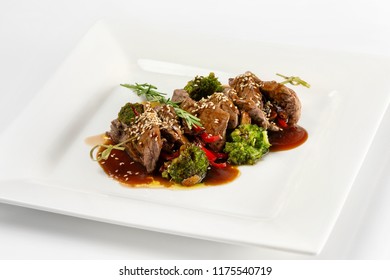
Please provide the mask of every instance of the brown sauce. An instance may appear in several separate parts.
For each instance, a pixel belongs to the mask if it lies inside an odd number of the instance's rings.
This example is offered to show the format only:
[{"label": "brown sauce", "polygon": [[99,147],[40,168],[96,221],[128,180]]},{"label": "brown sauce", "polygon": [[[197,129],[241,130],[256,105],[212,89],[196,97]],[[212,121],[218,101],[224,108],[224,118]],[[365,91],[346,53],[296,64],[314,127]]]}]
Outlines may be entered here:
[{"label": "brown sauce", "polygon": [[268,134],[269,141],[271,145],[270,151],[280,151],[292,149],[298,147],[306,141],[308,137],[308,132],[303,128],[297,125],[295,125],[284,129],[280,131],[269,131]]},{"label": "brown sauce", "polygon": [[[182,186],[162,177],[158,170],[153,174],[148,174],[143,166],[139,163],[133,161],[125,151],[117,150],[113,150],[108,159],[99,161],[100,165],[106,174],[115,180],[128,187],[137,187],[158,188],[165,187],[173,189],[190,189],[208,186],[214,186],[224,184],[235,180],[239,175],[239,169],[235,166],[227,165],[227,168],[219,168],[211,167],[202,183],[195,186],[188,187]],[[304,143],[308,139],[308,134],[306,130],[300,126],[296,125],[277,132],[269,131],[268,136],[271,146],[270,151],[280,151],[292,149]],[[95,136],[86,138],[86,143],[90,145],[95,145],[103,143],[108,144],[112,144],[109,139],[105,138],[104,134]],[[102,148],[97,152],[99,153],[105,148]]]},{"label": "brown sauce", "polygon": [[219,168],[211,167],[211,168],[208,172],[205,179],[204,180],[203,184],[207,186],[212,186],[219,185],[230,182],[236,179],[239,175],[239,170],[236,166],[228,165],[224,168]]},{"label": "brown sauce", "polygon": [[[239,176],[239,171],[237,167],[228,165],[226,168],[219,168],[211,167],[206,177],[202,183],[195,186],[188,187],[182,186],[162,177],[160,173],[148,174],[142,165],[132,160],[125,151],[117,150],[113,150],[108,159],[99,161],[100,165],[106,174],[115,180],[128,187],[139,187],[158,188],[165,187],[177,189],[190,189],[195,187],[212,186],[224,184],[232,181]],[[112,144],[109,140],[104,144]],[[97,152],[99,153],[105,148],[102,148]]]}]

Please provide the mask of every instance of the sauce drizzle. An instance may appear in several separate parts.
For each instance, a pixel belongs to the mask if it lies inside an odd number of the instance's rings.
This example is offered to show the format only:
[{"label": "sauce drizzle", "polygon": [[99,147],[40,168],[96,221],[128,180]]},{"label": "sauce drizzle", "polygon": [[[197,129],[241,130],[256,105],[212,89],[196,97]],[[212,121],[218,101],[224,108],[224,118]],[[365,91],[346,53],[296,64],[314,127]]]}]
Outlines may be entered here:
[{"label": "sauce drizzle", "polygon": [[[157,188],[166,187],[172,189],[191,189],[208,186],[215,186],[230,182],[236,179],[240,173],[238,167],[229,165],[225,168],[216,168],[211,166],[207,173],[206,177],[201,184],[188,187],[182,186],[162,177],[157,168],[153,174],[147,173],[143,165],[137,162],[133,161],[125,151],[117,150],[113,150],[108,159],[99,161],[99,164],[106,174],[123,185],[129,187]],[[300,126],[296,125],[284,129],[280,131],[268,131],[268,137],[271,144],[270,152],[289,150],[301,145],[307,140],[308,134],[306,130]],[[105,138],[104,144],[108,145],[113,144],[111,140],[104,137],[104,135],[97,135],[86,139],[86,143],[93,144],[100,142]],[[105,148],[101,147],[97,153],[101,153]]]},{"label": "sauce drizzle", "polygon": [[[182,186],[162,177],[157,168],[153,174],[148,174],[143,165],[137,162],[133,161],[125,151],[117,150],[113,150],[108,159],[99,161],[99,164],[106,174],[123,185],[129,187],[159,188],[164,187],[175,189],[190,189],[208,186],[215,186],[230,182],[239,176],[239,169],[235,166],[228,165],[226,168],[219,168],[211,167],[202,183],[197,185],[188,187]],[[112,144],[111,140],[109,139],[104,143],[108,145]],[[99,154],[106,148],[100,148],[98,152]]]},{"label": "sauce drizzle", "polygon": [[280,131],[268,131],[268,137],[271,144],[270,151],[282,151],[292,149],[297,147],[304,143],[308,138],[308,132],[301,126],[296,125],[284,129]]}]

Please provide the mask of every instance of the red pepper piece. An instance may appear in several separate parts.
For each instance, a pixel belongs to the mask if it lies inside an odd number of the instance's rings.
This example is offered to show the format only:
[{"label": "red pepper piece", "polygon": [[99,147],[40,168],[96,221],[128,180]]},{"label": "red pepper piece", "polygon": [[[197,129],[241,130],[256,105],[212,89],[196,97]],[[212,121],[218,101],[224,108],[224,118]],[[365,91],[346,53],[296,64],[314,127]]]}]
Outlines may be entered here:
[{"label": "red pepper piece", "polygon": [[228,154],[226,153],[222,153],[214,152],[215,156],[216,154],[217,159],[227,159],[228,158]]},{"label": "red pepper piece", "polygon": [[226,159],[228,158],[228,154],[227,153],[223,153],[215,152],[211,150],[208,150],[210,154],[211,153],[216,159]]},{"label": "red pepper piece", "polygon": [[206,143],[212,143],[216,141],[220,140],[223,138],[219,135],[212,135],[206,132],[204,128],[196,125],[194,125],[193,128],[192,128],[195,133],[198,133],[202,140]]},{"label": "red pepper piece", "polygon": [[210,162],[210,163],[213,167],[220,168],[225,168],[227,165],[227,163],[225,162],[220,163]]},{"label": "red pepper piece", "polygon": [[131,106],[132,111],[134,112],[135,116],[139,116],[140,115],[137,111],[134,106]]},{"label": "red pepper piece", "polygon": [[202,139],[205,143],[212,143],[222,139],[223,138],[219,135],[213,135],[209,134],[204,131],[200,135]]},{"label": "red pepper piece", "polygon": [[180,151],[179,150],[175,152],[170,154],[165,152],[161,152],[160,154],[160,158],[161,156],[164,160],[168,160],[168,161],[172,160],[180,155]]},{"label": "red pepper piece", "polygon": [[277,120],[277,124],[278,122],[279,127],[283,128],[287,128],[288,126],[287,122],[285,122],[287,121],[283,119],[278,117]]},{"label": "red pepper piece", "polygon": [[212,152],[214,151],[209,150],[203,146],[201,144],[200,147],[205,153],[207,158],[208,158],[210,165],[212,165],[214,167],[220,168],[224,168],[227,166],[226,162],[218,163],[214,162],[218,159],[221,159],[228,155],[225,155],[227,154]]},{"label": "red pepper piece", "polygon": [[203,146],[200,146],[201,149],[205,152],[206,156],[208,159],[210,163],[215,161],[218,158],[213,154],[214,153]]},{"label": "red pepper piece", "polygon": [[197,125],[193,125],[192,128],[192,130],[196,133],[200,133],[198,132],[204,131],[204,128]]}]

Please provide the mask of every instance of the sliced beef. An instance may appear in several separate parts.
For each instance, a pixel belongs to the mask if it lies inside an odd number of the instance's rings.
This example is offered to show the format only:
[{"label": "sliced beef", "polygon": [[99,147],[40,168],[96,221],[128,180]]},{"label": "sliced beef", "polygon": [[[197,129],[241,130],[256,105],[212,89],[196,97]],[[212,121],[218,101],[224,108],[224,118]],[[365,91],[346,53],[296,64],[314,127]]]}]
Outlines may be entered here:
[{"label": "sliced beef", "polygon": [[180,103],[180,107],[185,110],[197,116],[201,110],[205,108],[209,108],[214,109],[219,108],[223,110],[229,114],[228,125],[229,129],[235,128],[238,124],[239,112],[232,99],[231,95],[228,91],[224,92],[218,92],[214,93],[207,98],[203,98],[198,102],[192,99],[186,91],[182,89],[178,89],[174,91],[172,101]]},{"label": "sliced beef", "polygon": [[[190,98],[192,100],[187,91],[183,89],[175,89],[172,96],[171,100],[174,102],[178,103],[182,103],[185,99]],[[195,102],[194,99],[193,101]]]},{"label": "sliced beef", "polygon": [[154,171],[158,159],[162,148],[162,144],[160,130],[157,124],[152,126],[152,127],[147,129],[144,133],[140,135],[140,138],[135,141],[131,141],[126,147],[129,154],[133,159],[139,162],[144,165],[148,173],[150,173]]},{"label": "sliced beef", "polygon": [[117,119],[116,119],[111,122],[111,129],[107,134],[112,140],[115,144],[117,144],[125,141],[131,137],[125,132],[128,131],[129,127],[129,126],[121,122]]},{"label": "sliced beef", "polygon": [[142,164],[146,169],[148,173],[152,172],[154,170],[162,148],[162,140],[160,130],[160,126],[161,122],[158,117],[156,112],[150,108],[146,108],[145,112],[138,117],[134,123],[128,126],[116,119],[111,124],[111,131],[107,133],[112,139],[114,143],[120,143],[132,139],[134,139],[124,144],[125,150],[133,160]]},{"label": "sliced beef", "polygon": [[299,99],[294,91],[286,86],[275,81],[266,81],[260,86],[260,90],[263,95],[271,102],[278,112],[278,115],[285,119],[288,125],[294,125],[299,121],[301,113],[301,104]]},{"label": "sliced beef", "polygon": [[179,103],[181,108],[191,113],[195,112],[197,109],[197,102],[194,100],[189,96],[188,92],[183,89],[178,89],[174,90],[171,100],[176,103]]},{"label": "sliced beef", "polygon": [[241,114],[240,124],[251,124],[251,119],[249,115],[246,111],[242,111]]},{"label": "sliced beef", "polygon": [[270,126],[269,122],[264,112],[262,96],[259,89],[263,82],[258,78],[251,72],[245,72],[247,73],[238,76],[229,80],[229,85],[237,92],[237,97],[234,102],[240,110],[247,112],[254,122],[258,125],[266,129],[268,129]]},{"label": "sliced beef", "polygon": [[[239,112],[237,108],[227,92],[216,92],[206,98],[196,101],[190,98],[188,93],[184,90],[175,90],[172,99],[175,102],[179,102],[181,108],[193,114],[199,118],[202,124],[205,129],[206,133],[216,136],[221,136],[221,140],[209,144],[210,148],[216,151],[222,150],[226,141],[226,129],[233,129],[237,127],[239,123]],[[194,134],[197,132],[186,130],[185,132],[189,134]]]},{"label": "sliced beef", "polygon": [[222,139],[210,144],[210,148],[216,151],[221,151],[226,143],[226,132],[228,125],[229,117],[229,113],[219,108],[205,108],[200,110],[199,117],[204,127],[206,132],[212,135],[220,135]]},{"label": "sliced beef", "polygon": [[248,113],[249,117],[250,116],[254,123],[266,129],[269,127],[269,123],[264,112],[261,107],[259,102],[256,96],[251,95],[253,94],[247,94],[249,95],[244,95],[244,96],[237,99],[236,104],[239,109]]},{"label": "sliced beef", "polygon": [[198,107],[199,109],[204,108],[208,108],[215,109],[219,108],[228,113],[228,127],[229,129],[233,129],[237,127],[238,123],[239,115],[239,111],[235,105],[232,100],[226,93],[220,92],[216,92],[208,97],[207,99],[201,99],[198,103]]},{"label": "sliced beef", "polygon": [[165,143],[163,147],[165,151],[170,152],[176,147],[178,148],[182,145],[188,142],[181,129],[180,123],[175,111],[173,107],[168,105],[164,105],[156,108],[155,109],[161,121],[161,134],[163,138],[164,143]]}]

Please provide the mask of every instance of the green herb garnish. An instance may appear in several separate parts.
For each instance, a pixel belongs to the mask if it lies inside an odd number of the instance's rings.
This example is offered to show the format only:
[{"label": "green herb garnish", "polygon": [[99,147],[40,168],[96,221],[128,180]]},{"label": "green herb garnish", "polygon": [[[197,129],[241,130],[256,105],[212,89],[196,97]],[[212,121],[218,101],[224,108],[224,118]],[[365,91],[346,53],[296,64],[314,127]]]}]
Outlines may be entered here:
[{"label": "green herb garnish", "polygon": [[275,74],[285,79],[286,80],[282,82],[279,84],[284,84],[289,83],[293,85],[300,85],[304,86],[308,88],[310,88],[310,84],[303,80],[299,77],[295,76],[290,76],[290,77],[282,75],[282,74],[277,73]]},{"label": "green herb garnish", "polygon": [[185,121],[190,129],[195,125],[201,127],[203,126],[200,121],[200,119],[188,112],[179,107],[178,103],[172,101],[168,98],[164,98],[165,93],[158,92],[156,87],[152,85],[147,83],[141,84],[136,83],[134,84],[119,84],[122,86],[130,89],[134,92],[139,96],[144,96],[148,101],[152,102],[156,102],[169,105],[173,107],[177,115]]},{"label": "green herb garnish", "polygon": [[[107,160],[113,149],[122,151],[126,149],[125,148],[123,145],[136,138],[137,137],[133,137],[128,139],[127,140],[122,142],[115,145],[113,145],[99,144],[93,147],[90,151],[90,158],[95,161],[106,160]],[[106,148],[106,149],[96,155],[96,158],[94,155],[94,151],[98,148],[99,148],[102,147]]]}]

